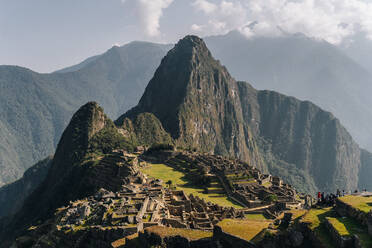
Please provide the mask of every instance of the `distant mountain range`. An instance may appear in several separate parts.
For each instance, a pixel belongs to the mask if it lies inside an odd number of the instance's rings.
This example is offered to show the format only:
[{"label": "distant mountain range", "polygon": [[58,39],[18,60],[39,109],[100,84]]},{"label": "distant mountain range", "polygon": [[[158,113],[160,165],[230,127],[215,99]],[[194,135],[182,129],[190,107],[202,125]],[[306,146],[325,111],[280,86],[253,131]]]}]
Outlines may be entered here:
[{"label": "distant mountain range", "polygon": [[170,47],[169,45],[161,45],[143,42],[133,42],[121,47],[113,47],[104,54],[91,58],[78,65],[50,74],[40,74],[24,68],[12,66],[0,66],[0,117],[0,185],[11,182],[19,178],[25,170],[38,161],[53,153],[62,133],[73,113],[78,107],[90,100],[95,100],[101,103],[106,109],[110,117],[114,118],[136,104],[161,59]]},{"label": "distant mountain range", "polygon": [[[71,200],[81,199],[92,194],[100,188],[120,188],[124,176],[130,173],[130,167],[117,168],[110,166],[110,160],[98,167],[96,161],[117,148],[133,151],[135,146],[151,144],[157,141],[170,143],[179,148],[236,157],[261,170],[279,176],[301,191],[312,193],[317,190],[334,191],[338,189],[352,190],[358,187],[372,188],[367,176],[372,174],[372,154],[360,149],[351,136],[337,118],[308,101],[303,101],[272,91],[254,89],[249,83],[234,80],[226,68],[214,59],[203,40],[195,36],[187,36],[181,40],[166,55],[147,86],[137,106],[126,112],[113,123],[97,103],[90,102],[81,107],[73,116],[59,143],[52,162],[43,161],[51,166],[45,178],[25,199],[23,205],[13,218],[0,220],[0,230],[0,238],[7,240],[22,234],[32,223],[41,222],[53,216],[57,208],[66,204]],[[50,223],[46,223],[41,225],[46,229]]]},{"label": "distant mountain range", "polygon": [[148,85],[138,105],[119,118],[115,124],[129,131],[128,124],[138,119],[138,116],[149,113],[161,122],[160,128],[168,132],[178,146],[197,149],[201,151],[229,156],[233,155],[265,171],[281,177],[303,192],[314,192],[318,190],[331,191],[338,189],[352,190],[361,187],[371,186],[367,181],[359,180],[360,168],[370,171],[372,164],[366,163],[358,146],[337,118],[308,101],[301,102],[295,98],[286,96],[273,91],[258,91],[245,82],[236,82],[225,67],[213,58],[205,43],[197,37],[189,36],[179,42],[162,61]]},{"label": "distant mountain range", "polygon": [[[160,61],[171,46],[142,42],[133,42],[122,47],[113,47],[104,54],[91,57],[81,63],[50,74],[40,74],[24,68],[9,66],[0,66],[0,104],[5,107],[0,109],[0,171],[0,185],[11,182],[20,177],[25,170],[38,161],[53,153],[61,134],[74,110],[87,101],[95,100],[105,108],[109,117],[115,118],[136,104]],[[371,74],[357,62],[358,56],[351,58],[338,48],[328,43],[311,39],[301,35],[295,35],[273,38],[262,38],[247,39],[239,33],[234,31],[225,35],[208,37],[204,40],[216,58],[224,64],[234,77],[240,80],[246,80],[258,89],[270,89],[305,100],[309,100],[335,115],[362,147],[372,150],[371,137],[372,132],[370,124],[372,119],[371,101],[369,95],[371,91]],[[357,53],[351,51],[348,55]]]},{"label": "distant mountain range", "polygon": [[226,35],[209,37],[205,39],[208,46],[217,59],[226,66],[234,77],[240,80],[245,80],[251,83],[255,88],[272,90],[304,100],[308,100],[333,113],[343,124],[362,147],[372,150],[372,110],[372,100],[370,96],[372,91],[372,73],[360,64],[367,65],[366,56],[358,56],[356,51],[351,51],[352,47],[348,47],[348,52],[354,59],[345,54],[342,49],[323,41],[318,41],[299,34],[272,38],[268,37],[259,37],[248,39],[235,30]]}]

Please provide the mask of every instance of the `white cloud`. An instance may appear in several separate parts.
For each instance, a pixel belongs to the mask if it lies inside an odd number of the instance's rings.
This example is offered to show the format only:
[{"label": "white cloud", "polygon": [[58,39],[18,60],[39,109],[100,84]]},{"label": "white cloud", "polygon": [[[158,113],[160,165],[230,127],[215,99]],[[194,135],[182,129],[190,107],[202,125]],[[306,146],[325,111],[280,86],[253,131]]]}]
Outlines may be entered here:
[{"label": "white cloud", "polygon": [[192,5],[196,10],[201,12],[206,15],[209,19],[206,24],[195,24],[191,26],[191,30],[201,34],[218,34],[237,27],[241,25],[245,22],[246,16],[246,11],[244,7],[239,2],[235,2],[223,1],[218,4],[212,3],[206,0],[194,0]]},{"label": "white cloud", "polygon": [[217,6],[216,5],[205,0],[195,0],[192,4],[195,8],[207,14],[213,13],[216,10]]},{"label": "white cloud", "polygon": [[127,3],[130,2],[134,3],[134,10],[135,10],[144,34],[150,37],[156,37],[160,36],[160,19],[163,14],[163,10],[169,7],[173,0],[122,0],[123,3]]},{"label": "white cloud", "polygon": [[[251,1],[235,0],[222,0],[217,3],[213,3],[207,0],[194,0],[192,6],[197,10],[202,12],[208,19],[207,23],[199,24],[194,24],[190,29],[203,35],[223,33],[233,29],[238,29],[248,37],[259,35],[270,36],[276,36],[284,33],[294,33],[301,32],[308,36],[326,40],[329,42],[336,44],[350,37],[357,31],[364,31],[371,40],[372,38],[372,3],[360,0],[263,0]],[[255,25],[246,26],[253,23]]]}]

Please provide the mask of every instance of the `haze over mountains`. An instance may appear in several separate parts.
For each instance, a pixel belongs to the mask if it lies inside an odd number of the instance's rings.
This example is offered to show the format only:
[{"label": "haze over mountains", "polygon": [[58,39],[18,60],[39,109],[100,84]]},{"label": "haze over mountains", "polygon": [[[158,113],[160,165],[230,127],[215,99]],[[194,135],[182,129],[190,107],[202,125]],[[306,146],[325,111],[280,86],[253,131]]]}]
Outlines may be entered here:
[{"label": "haze over mountains", "polygon": [[[333,113],[343,124],[362,147],[372,150],[372,108],[372,101],[370,95],[372,91],[372,76],[368,70],[349,57],[339,48],[324,41],[317,41],[301,34],[270,38],[271,37],[259,37],[251,39],[247,39],[236,30],[224,36],[206,37],[206,43],[214,55],[230,70],[232,75],[240,80],[246,80],[258,89],[271,89],[304,100],[308,100]],[[349,54],[357,54],[351,50]]]},{"label": "haze over mountains", "polygon": [[301,191],[312,193],[317,190],[325,190],[334,191],[338,188],[350,190],[360,187],[371,187],[371,183],[365,176],[372,173],[372,154],[361,150],[337,118],[310,102],[304,101],[272,91],[254,89],[250,84],[234,80],[226,68],[214,59],[203,40],[195,36],[187,36],[178,42],[174,48],[167,53],[148,85],[137,106],[122,115],[114,124],[104,113],[97,103],[90,102],[81,107],[74,115],[60,140],[45,180],[26,198],[25,203],[21,209],[10,222],[1,222],[8,228],[1,231],[2,238],[7,239],[20,234],[33,223],[39,220],[43,221],[51,217],[57,208],[66,204],[71,200],[81,199],[92,194],[102,186],[112,190],[120,188],[123,178],[130,173],[130,167],[119,168],[109,163],[102,163],[103,169],[94,161],[99,161],[102,156],[118,148],[132,150],[135,145],[147,144],[157,140],[170,142],[178,147],[240,158],[263,171],[279,176]]},{"label": "haze over mountains", "polygon": [[201,151],[228,156],[232,154],[264,171],[277,175],[304,192],[314,192],[318,190],[334,191],[338,188],[349,190],[367,186],[368,181],[358,180],[361,167],[367,171],[372,168],[370,164],[361,158],[361,151],[350,135],[337,118],[308,101],[302,102],[294,98],[283,95],[273,91],[257,91],[246,82],[236,82],[230,75],[227,69],[214,59],[203,41],[195,36],[188,36],[179,42],[166,56],[147,87],[138,105],[119,118],[116,124],[121,126],[142,113],[151,113],[156,117],[178,146],[196,148]]},{"label": "haze over mountains", "polygon": [[[108,116],[114,118],[136,104],[164,54],[171,46],[140,42],[134,42],[122,47],[114,47],[102,55],[89,58],[80,64],[49,74],[39,74],[23,68],[8,66],[1,66],[0,73],[1,88],[0,95],[1,106],[7,106],[1,110],[0,129],[2,140],[0,144],[0,161],[1,173],[0,184],[8,183],[20,177],[23,171],[36,162],[52,153],[62,132],[74,110],[89,100],[96,100],[105,108]],[[318,41],[299,35],[276,38],[257,38],[248,40],[235,31],[225,35],[205,38],[206,43],[216,58],[221,60],[234,77],[240,80],[246,80],[258,89],[270,89],[296,97],[302,100],[310,100],[336,116],[362,147],[371,148],[371,103],[368,95],[371,90],[371,77],[368,71],[347,56],[339,49],[325,42]]]},{"label": "haze over mountains", "polygon": [[107,110],[108,115],[114,118],[136,104],[161,59],[169,48],[169,46],[142,42],[134,42],[122,47],[113,47],[105,53],[79,65],[66,69],[61,72],[49,74],[40,74],[21,67],[9,66],[0,66],[0,122],[0,185],[11,182],[20,177],[25,170],[38,161],[53,153],[57,143],[73,112],[80,106],[90,100],[95,100],[101,103]]}]

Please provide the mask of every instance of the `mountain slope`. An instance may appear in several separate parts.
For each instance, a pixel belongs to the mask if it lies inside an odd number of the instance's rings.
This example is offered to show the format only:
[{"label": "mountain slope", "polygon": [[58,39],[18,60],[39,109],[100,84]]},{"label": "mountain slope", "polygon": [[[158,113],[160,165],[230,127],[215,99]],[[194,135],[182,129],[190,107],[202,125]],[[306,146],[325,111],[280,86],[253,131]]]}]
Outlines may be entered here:
[{"label": "mountain slope", "polygon": [[52,157],[49,157],[37,163],[24,172],[23,177],[16,181],[10,184],[3,186],[0,190],[0,218],[13,215],[21,208],[25,199],[42,183],[46,176],[52,161]]},{"label": "mountain slope", "polygon": [[237,85],[225,68],[220,65],[218,61],[214,60],[203,41],[196,36],[188,36],[180,41],[167,55],[162,61],[154,76],[148,85],[138,105],[118,120],[116,124],[121,125],[125,117],[130,118],[139,114],[148,112],[154,114],[160,121],[165,130],[175,139],[178,146],[187,147],[196,147],[205,152],[217,153],[224,155],[235,154],[243,160],[258,164],[259,158],[254,142],[251,138],[249,127],[244,126],[242,113],[237,92]]},{"label": "mountain slope", "polygon": [[296,188],[308,192],[313,192],[317,190],[333,191],[339,188],[350,190],[358,187],[359,169],[361,165],[361,151],[347,131],[331,113],[324,111],[310,102],[302,102],[294,98],[270,91],[258,91],[245,82],[236,82],[219,62],[214,59],[203,41],[195,36],[188,36],[180,41],[165,57],[147,87],[138,105],[119,118],[115,123],[120,126],[127,118],[132,119],[142,113],[150,112],[157,117],[166,131],[172,136],[178,146],[197,148],[202,151],[225,155],[234,155],[250,163],[264,171],[268,171],[281,177],[294,184]]},{"label": "mountain slope", "polygon": [[115,187],[120,187],[121,179],[130,172],[130,168],[126,167],[120,168],[113,164],[102,168],[98,166],[99,162],[105,159],[106,154],[115,149],[124,149],[128,151],[133,151],[134,147],[131,143],[127,142],[122,134],[121,135],[112,121],[104,114],[103,109],[94,102],[89,102],[80,108],[73,116],[68,126],[65,130],[57,147],[56,152],[46,176],[42,183],[27,197],[22,207],[10,222],[6,230],[1,230],[0,234],[7,236],[13,237],[19,234],[15,230],[22,231],[32,223],[39,222],[53,215],[55,209],[66,204],[70,201],[82,198],[102,187],[111,190]]},{"label": "mountain slope", "polygon": [[372,130],[371,126],[372,116],[370,92],[372,91],[372,75],[362,67],[336,47],[324,41],[317,41],[300,34],[280,37],[259,37],[248,39],[235,30],[226,35],[209,37],[205,39],[208,46],[217,59],[227,66],[233,76],[242,80],[248,80],[255,88],[272,90],[296,97],[302,100],[310,100],[324,109],[333,113],[345,126],[360,145],[372,151]]},{"label": "mountain slope", "polygon": [[21,67],[9,66],[0,66],[0,118],[0,186],[13,181],[22,175],[24,171],[36,162],[54,152],[56,145],[74,110],[86,102],[93,100],[100,102],[108,111],[108,116],[115,117],[136,104],[162,57],[168,49],[169,45],[161,45],[143,42],[134,42],[122,47],[113,47],[104,54],[97,56],[78,66],[50,74],[40,74]]}]

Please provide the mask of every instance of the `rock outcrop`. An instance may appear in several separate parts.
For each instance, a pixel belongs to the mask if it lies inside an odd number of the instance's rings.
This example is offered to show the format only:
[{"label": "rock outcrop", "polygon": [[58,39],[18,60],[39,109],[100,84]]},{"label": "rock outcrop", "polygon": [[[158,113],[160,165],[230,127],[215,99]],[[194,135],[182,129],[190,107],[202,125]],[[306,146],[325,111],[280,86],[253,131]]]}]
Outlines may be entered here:
[{"label": "rock outcrop", "polygon": [[8,234],[10,238],[20,234],[16,231],[21,231],[35,222],[44,220],[51,216],[57,208],[64,205],[71,200],[82,198],[101,187],[107,186],[109,189],[114,186],[112,182],[119,181],[117,188],[121,186],[121,178],[123,178],[131,172],[130,168],[124,167],[120,169],[115,163],[109,163],[109,166],[100,166],[106,159],[105,155],[115,149],[120,148],[124,148],[128,150],[133,150],[133,146],[126,141],[124,137],[115,126],[111,120],[104,114],[103,109],[94,102],[89,102],[83,106],[74,114],[59,143],[56,152],[45,180],[37,188],[26,200],[23,206],[13,219],[7,226],[7,230],[1,230],[4,239]]},{"label": "rock outcrop", "polygon": [[368,168],[368,164],[362,166],[360,149],[347,131],[331,113],[324,111],[310,102],[306,102],[271,91],[258,91],[245,82],[236,82],[230,75],[226,68],[214,59],[203,41],[196,36],[187,36],[176,44],[163,60],[146,89],[138,105],[119,118],[115,123],[122,128],[128,119],[133,120],[143,113],[150,113],[158,119],[165,131],[170,134],[177,146],[197,149],[204,152],[238,157],[265,172],[279,176],[303,192],[314,192],[318,190],[333,191],[337,189],[353,190],[358,187],[360,168]]},{"label": "rock outcrop", "polygon": [[197,148],[202,151],[224,155],[234,154],[238,157],[253,164],[261,164],[260,157],[249,127],[244,122],[238,91],[238,87],[235,81],[224,67],[214,59],[203,41],[195,36],[187,36],[174,47],[163,60],[146,89],[138,105],[117,120],[117,125],[122,125],[125,118],[134,118],[139,114],[148,112],[154,114],[160,121],[165,130],[172,136],[178,146],[190,148]]}]

